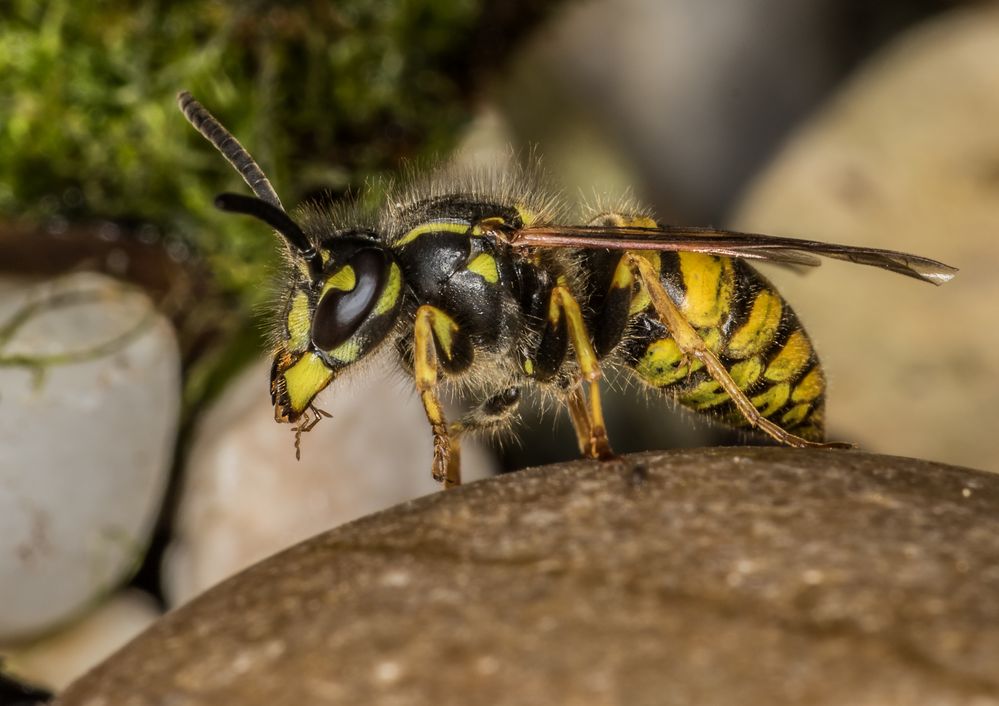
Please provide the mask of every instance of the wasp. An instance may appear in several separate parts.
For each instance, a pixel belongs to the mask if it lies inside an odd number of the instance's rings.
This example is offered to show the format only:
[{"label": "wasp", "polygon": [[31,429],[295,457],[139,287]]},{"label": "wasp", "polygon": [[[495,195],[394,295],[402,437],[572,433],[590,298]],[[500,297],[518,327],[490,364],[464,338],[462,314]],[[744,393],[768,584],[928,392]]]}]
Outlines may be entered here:
[{"label": "wasp", "polygon": [[[281,312],[270,383],[276,421],[295,424],[296,442],[326,414],[314,406],[314,398],[343,372],[390,344],[405,370],[412,375],[433,434],[432,475],[447,488],[460,484],[459,439],[470,432],[502,429],[512,422],[523,389],[532,387],[552,395],[567,408],[582,454],[595,459],[613,458],[601,404],[600,380],[607,370],[621,371],[694,411],[709,414],[730,425],[756,429],[781,444],[796,447],[850,446],[824,442],[825,378],[811,341],[788,302],[748,261],[814,267],[822,256],[885,269],[937,285],[952,279],[957,269],[931,259],[894,251],[716,229],[662,224],[639,210],[602,212],[581,225],[567,225],[557,201],[529,181],[481,178],[458,190],[444,183],[391,196],[377,214],[361,226],[315,204],[288,214],[265,174],[244,147],[191,95],[183,91],[177,98],[183,115],[236,169],[256,196],[222,193],[214,203],[224,211],[252,216],[272,227],[283,241],[292,272]],[[447,421],[441,401],[442,387],[470,394],[476,405],[456,422]]]}]

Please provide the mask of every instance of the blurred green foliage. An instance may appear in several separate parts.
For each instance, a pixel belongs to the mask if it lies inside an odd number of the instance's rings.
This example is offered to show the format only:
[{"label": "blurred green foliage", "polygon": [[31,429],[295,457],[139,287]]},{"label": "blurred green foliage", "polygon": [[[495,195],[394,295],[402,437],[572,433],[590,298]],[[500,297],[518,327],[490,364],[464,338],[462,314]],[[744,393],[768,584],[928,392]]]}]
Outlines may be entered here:
[{"label": "blurred green foliage", "polygon": [[467,114],[461,81],[468,47],[464,39],[480,17],[485,0],[347,0],[272,4],[217,0],[133,1],[5,0],[0,23],[0,218],[31,222],[109,220],[188,241],[206,256],[223,287],[254,297],[274,262],[275,243],[260,225],[214,212],[211,199],[220,190],[247,191],[237,175],[176,111],[175,93],[190,89],[251,150],[289,206],[320,189],[341,191],[389,170],[403,157],[446,151]]}]

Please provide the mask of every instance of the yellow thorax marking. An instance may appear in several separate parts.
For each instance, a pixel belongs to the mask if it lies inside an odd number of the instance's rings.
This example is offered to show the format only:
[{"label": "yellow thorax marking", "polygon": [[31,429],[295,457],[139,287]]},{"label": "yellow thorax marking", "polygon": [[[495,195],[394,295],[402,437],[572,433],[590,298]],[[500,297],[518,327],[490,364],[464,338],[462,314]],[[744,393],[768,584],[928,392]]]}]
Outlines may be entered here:
[{"label": "yellow thorax marking", "polygon": [[428,233],[441,232],[441,231],[462,234],[468,233],[470,229],[470,223],[456,219],[440,219],[423,223],[413,228],[394,244],[393,247],[400,247],[405,245]]},{"label": "yellow thorax marking", "polygon": [[495,216],[485,218],[479,221],[472,227],[471,234],[477,237],[483,236],[488,232],[494,232],[499,227],[507,226],[506,220],[499,216]]},{"label": "yellow thorax marking", "polygon": [[373,315],[381,315],[391,310],[396,303],[400,295],[402,284],[401,272],[397,264],[393,262],[390,266],[389,276],[380,297],[373,310]]},{"label": "yellow thorax marking", "polygon": [[426,309],[429,314],[426,318],[428,319],[435,338],[445,356],[450,360],[453,354],[453,350],[454,334],[458,332],[459,328],[456,322],[448,315],[443,311],[429,305],[424,305],[421,310]]},{"label": "yellow thorax marking", "polygon": [[476,256],[468,263],[467,268],[469,271],[479,275],[487,282],[491,284],[497,283],[499,278],[497,263],[494,257],[488,253],[483,252]]},{"label": "yellow thorax marking", "polygon": [[320,296],[324,295],[331,289],[342,291],[350,291],[354,289],[356,285],[356,275],[354,269],[349,265],[345,265],[328,278],[325,282]]},{"label": "yellow thorax marking", "polygon": [[311,328],[311,321],[308,296],[303,292],[298,291],[294,296],[288,313],[287,322],[289,336],[288,349],[293,352],[301,352],[308,346]]},{"label": "yellow thorax marking", "polygon": [[757,296],[753,303],[748,319],[744,325],[733,334],[728,343],[728,356],[739,359],[745,358],[763,351],[772,340],[776,333],[780,323],[782,311],[782,303],[780,297],[773,290],[764,289]]},{"label": "yellow thorax marking", "polygon": [[[633,288],[634,277],[626,257],[622,257],[615,270],[611,286],[619,288]],[[644,310],[651,304],[651,298],[644,286],[640,283],[638,289],[633,296],[629,308],[629,317]],[[660,253],[653,251],[634,251],[627,254],[645,258],[657,272],[661,272],[661,258]]]},{"label": "yellow thorax marking", "polygon": [[654,219],[647,216],[628,216],[623,218],[623,224],[629,227],[650,228],[657,228],[658,226]]},{"label": "yellow thorax marking", "polygon": [[539,214],[522,204],[516,204],[514,208],[519,216],[523,225],[528,226],[532,224],[537,220]]},{"label": "yellow thorax marking", "polygon": [[284,372],[285,384],[290,404],[293,412],[301,414],[317,393],[327,386],[332,377],[332,372],[325,364],[319,356],[311,352],[305,354],[293,365]]},{"label": "yellow thorax marking", "polygon": [[729,309],[734,290],[734,271],[730,259],[706,255],[700,253],[678,252],[680,270],[685,285],[686,295],[682,307],[683,314],[694,328],[704,328],[718,326]]}]

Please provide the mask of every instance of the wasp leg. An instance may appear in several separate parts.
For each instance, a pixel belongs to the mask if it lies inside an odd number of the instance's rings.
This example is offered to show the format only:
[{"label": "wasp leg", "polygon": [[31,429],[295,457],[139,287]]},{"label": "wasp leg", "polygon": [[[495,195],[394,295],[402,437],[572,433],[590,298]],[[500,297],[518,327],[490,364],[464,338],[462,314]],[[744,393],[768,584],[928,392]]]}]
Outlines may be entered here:
[{"label": "wasp leg", "polygon": [[490,431],[506,425],[515,414],[520,401],[520,387],[509,387],[483,401],[459,420],[449,426],[449,433],[454,440],[466,433]]},{"label": "wasp leg", "polygon": [[443,483],[446,489],[460,484],[460,448],[458,439],[449,436],[448,427],[437,391],[438,371],[438,347],[445,357],[451,355],[454,338],[458,331],[458,326],[446,313],[430,305],[422,305],[417,309],[414,330],[414,367],[415,383],[433,432],[434,442],[432,473],[435,480]]},{"label": "wasp leg", "polygon": [[632,271],[645,288],[659,317],[682,352],[686,355],[702,363],[709,374],[729,396],[739,411],[751,426],[760,430],[778,442],[791,447],[850,448],[851,444],[812,442],[786,431],[765,417],[738,386],[722,363],[709,348],[669,297],[659,278],[659,274],[649,260],[629,252],[625,256]]},{"label": "wasp leg", "polygon": [[576,435],[580,453],[586,455],[590,444],[592,424],[582,383],[576,383],[566,397],[566,403]]},{"label": "wasp leg", "polygon": [[[597,356],[592,344],[578,303],[569,291],[564,285],[557,285],[552,290],[548,317],[550,326],[558,326],[560,319],[564,316],[570,341],[575,352],[583,383],[588,386],[588,398],[585,405],[573,400],[571,392],[568,402],[570,413],[578,438],[582,439],[585,431],[586,442],[583,452],[588,458],[611,459],[614,455],[608,440],[601,402],[599,383],[601,373]],[[585,430],[580,428],[582,421],[579,411],[580,406],[584,407],[588,424]]]}]

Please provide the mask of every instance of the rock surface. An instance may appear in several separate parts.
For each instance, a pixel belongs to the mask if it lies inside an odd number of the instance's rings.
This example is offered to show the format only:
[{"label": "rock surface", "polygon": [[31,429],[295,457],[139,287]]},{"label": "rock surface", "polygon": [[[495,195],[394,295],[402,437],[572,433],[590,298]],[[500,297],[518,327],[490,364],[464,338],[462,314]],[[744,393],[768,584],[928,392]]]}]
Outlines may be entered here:
[{"label": "rock surface", "polygon": [[328,532],[258,564],[169,615],[61,695],[58,706],[276,706],[310,704],[853,704],[999,704],[999,476],[907,459],[854,452],[736,448],[635,455],[611,463],[579,462],[524,471],[416,500]]},{"label": "rock surface", "polygon": [[800,132],[755,183],[733,221],[734,228],[915,252],[961,268],[956,280],[939,289],[874,269],[833,262],[805,278],[778,272],[774,277],[814,338],[830,380],[827,415],[829,433],[878,452],[897,453],[999,471],[999,355],[995,308],[999,295],[999,91],[999,6],[985,4],[933,21],[909,33],[866,67]]},{"label": "rock surface", "polygon": [[[264,361],[242,373],[201,421],[185,467],[185,483],[175,520],[174,537],[164,563],[164,588],[171,606],[179,605],[220,580],[269,555],[320,532],[403,501],[440,490],[431,477],[432,438],[423,409],[410,381],[376,373],[336,382],[318,398],[317,404],[332,415],[301,439],[301,459],[296,461],[291,427],[274,421],[268,386],[270,362]],[[463,474],[468,482],[495,472],[495,463],[480,445],[468,440],[462,447]]]},{"label": "rock surface", "polygon": [[160,505],[173,452],[180,397],[180,363],[172,328],[142,293],[102,276],[81,274],[38,285],[4,281],[0,295],[0,588],[0,642],[27,637],[49,630],[116,586],[140,561]]}]

